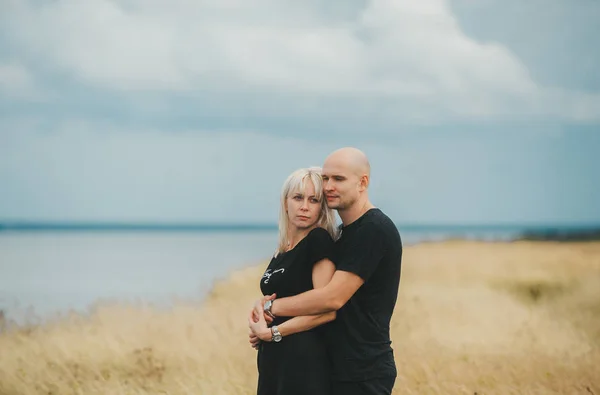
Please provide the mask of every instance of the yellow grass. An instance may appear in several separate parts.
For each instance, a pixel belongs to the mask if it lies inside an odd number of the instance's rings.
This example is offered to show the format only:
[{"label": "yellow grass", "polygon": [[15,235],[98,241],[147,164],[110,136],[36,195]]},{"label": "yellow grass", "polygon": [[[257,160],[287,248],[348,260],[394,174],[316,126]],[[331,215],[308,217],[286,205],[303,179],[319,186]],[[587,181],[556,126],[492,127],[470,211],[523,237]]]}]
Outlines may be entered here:
[{"label": "yellow grass", "polygon": [[[400,293],[392,324],[392,336],[399,373],[394,394],[600,394],[600,243],[483,243],[456,241],[406,247]],[[227,281],[217,284],[203,306],[180,304],[170,312],[132,306],[99,306],[90,318],[73,316],[42,327],[0,334],[0,394],[254,394],[256,385],[256,352],[248,346],[246,318],[251,303],[258,294],[258,281],[265,265],[233,273]]]}]

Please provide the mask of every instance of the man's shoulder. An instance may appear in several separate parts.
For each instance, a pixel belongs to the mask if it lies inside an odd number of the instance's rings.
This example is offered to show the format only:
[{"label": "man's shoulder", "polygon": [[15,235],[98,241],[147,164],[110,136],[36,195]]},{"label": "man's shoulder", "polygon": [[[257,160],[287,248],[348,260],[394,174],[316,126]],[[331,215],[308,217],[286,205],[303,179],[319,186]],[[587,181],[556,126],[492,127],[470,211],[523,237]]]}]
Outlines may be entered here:
[{"label": "man's shoulder", "polygon": [[366,215],[361,225],[365,226],[371,229],[382,229],[380,230],[392,229],[397,230],[396,226],[392,219],[387,215],[379,208],[374,208],[369,211],[367,217]]},{"label": "man's shoulder", "polygon": [[379,208],[376,207],[369,210],[364,218],[364,222],[369,223],[367,222],[376,223],[386,223],[388,222],[393,224],[393,222],[390,217],[386,214]]},{"label": "man's shoulder", "polygon": [[385,214],[377,208],[369,210],[369,211],[355,223],[353,223],[346,228],[342,227],[341,229],[341,237],[336,241],[340,243],[344,242],[350,242],[362,244],[370,241],[389,238],[390,234],[394,240],[394,238],[399,238],[399,233],[393,221]]},{"label": "man's shoulder", "polygon": [[371,210],[370,214],[361,225],[364,226],[366,231],[373,232],[385,239],[390,243],[395,244],[402,244],[399,231],[393,220],[381,210],[377,208]]}]

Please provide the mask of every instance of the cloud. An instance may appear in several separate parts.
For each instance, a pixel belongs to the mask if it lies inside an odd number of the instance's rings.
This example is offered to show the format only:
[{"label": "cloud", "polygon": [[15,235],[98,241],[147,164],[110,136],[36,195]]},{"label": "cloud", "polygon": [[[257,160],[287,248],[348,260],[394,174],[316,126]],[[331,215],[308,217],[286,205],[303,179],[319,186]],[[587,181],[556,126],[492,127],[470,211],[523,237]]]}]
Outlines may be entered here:
[{"label": "cloud", "polygon": [[[323,159],[333,150],[349,143],[346,139],[327,141],[306,137],[275,136],[251,131],[232,132],[196,129],[180,132],[147,128],[134,129],[107,121],[68,120],[45,126],[53,132],[46,132],[35,119],[7,123],[0,118],[0,183],[3,187],[0,197],[0,220],[147,221],[185,222],[276,222],[280,188],[285,178],[296,168],[322,164]],[[373,169],[369,196],[378,207],[400,222],[461,223],[552,221],[597,221],[600,217],[597,202],[600,197],[600,189],[591,180],[600,163],[597,153],[600,141],[592,132],[556,134],[551,138],[538,133],[502,133],[459,132],[453,133],[406,133],[396,140],[383,138],[355,145],[367,152]]]},{"label": "cloud", "polygon": [[123,220],[206,221],[272,221],[276,219],[280,185],[290,172],[299,167],[319,165],[332,147],[287,137],[278,138],[249,131],[216,133],[211,130],[192,130],[174,133],[150,129],[127,129],[108,121],[91,122],[80,119],[71,119],[51,125],[52,133],[40,131],[40,125],[34,121],[8,122],[0,121],[0,181],[6,188],[0,199],[0,218],[17,219]]},{"label": "cloud", "polygon": [[600,52],[593,49],[600,34],[600,1],[582,1],[574,2],[564,1],[530,0],[526,2],[518,1],[494,0],[450,0],[452,8],[464,31],[470,36],[481,41],[494,41],[508,47],[532,72],[533,79],[544,86],[554,86],[585,91],[600,91],[600,74],[596,71],[600,66]]},{"label": "cloud", "polygon": [[0,62],[0,95],[5,95],[11,98],[30,98],[35,94],[33,78],[29,71],[22,65],[16,62]]},{"label": "cloud", "polygon": [[[533,81],[529,71],[509,49],[497,43],[476,41],[464,34],[446,0],[375,0],[327,11],[327,3],[317,0],[299,3],[290,1],[261,0],[250,3],[237,0],[197,1],[98,0],[86,2],[60,0],[38,5],[31,1],[14,1],[4,6],[2,23],[22,57],[50,74],[66,75],[75,83],[141,102],[150,100],[154,109],[160,101],[171,102],[174,97],[205,101],[213,97],[224,105],[218,110],[272,116],[274,111],[284,116],[352,116],[364,119],[376,118],[393,123],[400,119],[411,122],[440,122],[450,119],[483,119],[509,117],[544,117],[549,115],[564,119],[587,120],[600,118],[600,106],[594,103],[598,96],[583,97],[576,92],[549,91]],[[168,112],[174,109],[165,104]]]}]

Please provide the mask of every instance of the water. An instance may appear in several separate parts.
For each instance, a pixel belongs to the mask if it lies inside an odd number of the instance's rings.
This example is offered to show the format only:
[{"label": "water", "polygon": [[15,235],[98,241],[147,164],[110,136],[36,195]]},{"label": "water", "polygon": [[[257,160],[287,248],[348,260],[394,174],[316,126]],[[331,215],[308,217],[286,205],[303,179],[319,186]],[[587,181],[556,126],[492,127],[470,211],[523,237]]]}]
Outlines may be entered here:
[{"label": "water", "polygon": [[[277,231],[273,228],[200,228],[140,229],[84,228],[67,226],[51,229],[32,226],[25,230],[12,231],[5,226],[5,231],[0,233],[0,307],[10,319],[23,322],[37,316],[37,322],[57,313],[72,310],[85,313],[93,303],[102,300],[108,301],[145,302],[166,306],[174,299],[201,301],[216,279],[225,278],[231,271],[267,261],[276,247]],[[399,226],[404,245],[409,245],[424,241],[435,241],[453,238],[499,241],[517,240],[526,229],[522,227],[448,226]],[[548,228],[532,229],[544,233]],[[563,228],[568,233],[577,228]]]},{"label": "water", "polygon": [[230,271],[262,262],[269,258],[275,248],[277,232],[186,233],[44,232],[0,233],[0,310],[4,310],[10,318],[18,322],[31,321],[32,316],[40,320],[67,310],[86,312],[91,304],[99,300],[136,302],[146,302],[156,304],[167,304],[174,299],[201,300],[215,280],[226,277]]}]

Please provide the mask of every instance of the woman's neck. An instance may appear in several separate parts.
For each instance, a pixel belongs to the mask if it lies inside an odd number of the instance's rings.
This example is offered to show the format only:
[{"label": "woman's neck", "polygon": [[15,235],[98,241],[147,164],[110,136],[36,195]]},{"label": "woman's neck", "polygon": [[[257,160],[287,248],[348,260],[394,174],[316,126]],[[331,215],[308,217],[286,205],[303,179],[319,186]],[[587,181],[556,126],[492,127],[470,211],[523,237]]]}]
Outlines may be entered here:
[{"label": "woman's neck", "polygon": [[309,228],[305,228],[301,229],[291,225],[288,229],[288,243],[287,250],[291,250],[305,237],[306,237],[309,232],[317,226],[316,224]]}]

